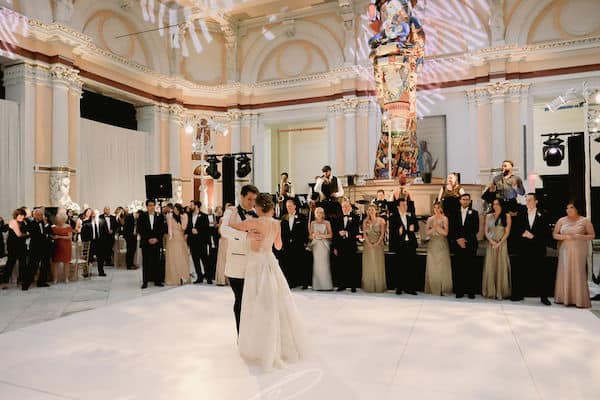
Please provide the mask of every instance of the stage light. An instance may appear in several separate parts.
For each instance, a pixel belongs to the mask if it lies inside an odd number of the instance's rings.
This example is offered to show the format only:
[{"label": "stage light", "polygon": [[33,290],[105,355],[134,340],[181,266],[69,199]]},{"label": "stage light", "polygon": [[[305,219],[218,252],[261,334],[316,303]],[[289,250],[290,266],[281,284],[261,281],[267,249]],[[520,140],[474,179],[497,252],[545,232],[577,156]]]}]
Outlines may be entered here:
[{"label": "stage light", "polygon": [[595,96],[595,102],[598,104],[600,104],[600,90]]},{"label": "stage light", "polygon": [[214,155],[209,155],[207,160],[208,164],[208,166],[206,170],[206,173],[214,179],[216,180],[220,178],[221,174],[218,170],[218,163],[222,162]]},{"label": "stage light", "polygon": [[564,158],[565,150],[565,146],[562,144],[564,141],[556,136],[551,136],[548,140],[544,141],[543,154],[543,158],[548,166],[559,166]]},{"label": "stage light", "polygon": [[[597,162],[600,163],[600,153],[599,153],[594,156],[596,157],[594,157]],[[600,136],[599,136],[594,139],[595,142],[600,143]]]},{"label": "stage light", "polygon": [[236,174],[239,178],[243,178],[250,174],[251,170],[251,161],[249,157],[245,154],[239,155],[236,159],[238,163],[237,167]]},{"label": "stage light", "polygon": [[185,130],[186,134],[192,134],[194,130],[194,128],[191,124],[187,124],[185,127]]}]

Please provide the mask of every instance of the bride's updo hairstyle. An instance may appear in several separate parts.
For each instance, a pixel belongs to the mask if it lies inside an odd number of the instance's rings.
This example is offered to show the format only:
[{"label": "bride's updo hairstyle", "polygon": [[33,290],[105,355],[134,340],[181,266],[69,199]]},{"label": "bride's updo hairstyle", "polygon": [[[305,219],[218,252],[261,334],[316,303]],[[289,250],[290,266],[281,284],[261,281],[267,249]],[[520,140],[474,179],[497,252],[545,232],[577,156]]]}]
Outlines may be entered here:
[{"label": "bride's updo hairstyle", "polygon": [[261,193],[257,196],[256,201],[256,207],[261,209],[262,213],[267,213],[273,209],[274,207],[273,198],[272,200],[272,195],[268,193]]}]

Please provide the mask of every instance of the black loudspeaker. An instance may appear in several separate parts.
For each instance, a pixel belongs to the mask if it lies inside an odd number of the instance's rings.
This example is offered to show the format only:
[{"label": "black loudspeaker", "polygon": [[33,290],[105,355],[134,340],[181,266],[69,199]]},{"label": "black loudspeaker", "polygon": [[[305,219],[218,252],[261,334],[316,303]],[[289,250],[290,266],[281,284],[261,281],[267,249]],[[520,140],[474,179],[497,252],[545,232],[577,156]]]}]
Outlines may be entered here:
[{"label": "black loudspeaker", "polygon": [[353,175],[348,175],[347,178],[347,182],[348,186],[354,186],[355,184],[355,176]]},{"label": "black loudspeaker", "polygon": [[145,175],[146,193],[146,198],[154,200],[157,199],[168,199],[172,198],[172,174],[161,174],[159,175]]},{"label": "black loudspeaker", "polygon": [[223,156],[222,161],[222,190],[223,204],[230,203],[235,205],[235,158],[232,156]]}]

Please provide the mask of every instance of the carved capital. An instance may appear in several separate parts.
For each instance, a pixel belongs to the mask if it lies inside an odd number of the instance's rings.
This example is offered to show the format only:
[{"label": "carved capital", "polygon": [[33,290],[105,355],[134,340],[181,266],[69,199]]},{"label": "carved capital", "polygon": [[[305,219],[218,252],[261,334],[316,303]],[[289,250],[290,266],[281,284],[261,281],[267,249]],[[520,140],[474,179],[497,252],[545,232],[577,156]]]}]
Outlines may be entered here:
[{"label": "carved capital", "polygon": [[68,86],[79,87],[80,89],[83,85],[83,80],[79,76],[79,72],[72,68],[65,66],[61,64],[55,64],[50,67],[50,76],[52,79],[53,84],[62,84]]}]

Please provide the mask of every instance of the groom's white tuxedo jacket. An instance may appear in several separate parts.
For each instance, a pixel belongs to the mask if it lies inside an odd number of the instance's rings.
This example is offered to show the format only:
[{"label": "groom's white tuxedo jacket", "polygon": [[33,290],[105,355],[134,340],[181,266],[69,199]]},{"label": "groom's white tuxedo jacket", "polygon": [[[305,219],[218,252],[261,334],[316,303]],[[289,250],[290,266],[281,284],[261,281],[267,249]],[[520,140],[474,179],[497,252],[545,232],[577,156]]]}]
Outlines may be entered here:
[{"label": "groom's white tuxedo jacket", "polygon": [[236,230],[229,226],[230,223],[236,224],[242,222],[242,220],[238,212],[237,208],[226,209],[222,219],[220,230],[221,235],[227,239],[227,248],[225,272],[225,276],[235,278],[244,279],[246,270],[248,248],[247,233],[242,231]]}]

